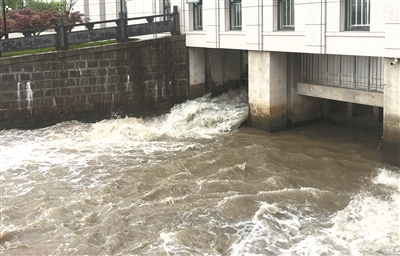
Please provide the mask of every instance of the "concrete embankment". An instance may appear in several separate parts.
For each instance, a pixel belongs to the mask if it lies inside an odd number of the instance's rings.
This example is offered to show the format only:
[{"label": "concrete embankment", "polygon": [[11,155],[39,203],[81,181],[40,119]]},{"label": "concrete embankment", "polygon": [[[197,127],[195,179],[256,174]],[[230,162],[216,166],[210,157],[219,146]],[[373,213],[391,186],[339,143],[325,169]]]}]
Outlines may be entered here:
[{"label": "concrete embankment", "polygon": [[132,116],[145,116],[167,111],[173,105],[187,100],[190,95],[190,91],[188,87],[188,55],[185,43],[185,36],[174,36],[153,40],[148,40],[58,52],[54,52],[0,59],[0,118],[1,124],[0,129],[42,127],[69,120],[90,121],[95,121],[110,117],[114,113]]}]

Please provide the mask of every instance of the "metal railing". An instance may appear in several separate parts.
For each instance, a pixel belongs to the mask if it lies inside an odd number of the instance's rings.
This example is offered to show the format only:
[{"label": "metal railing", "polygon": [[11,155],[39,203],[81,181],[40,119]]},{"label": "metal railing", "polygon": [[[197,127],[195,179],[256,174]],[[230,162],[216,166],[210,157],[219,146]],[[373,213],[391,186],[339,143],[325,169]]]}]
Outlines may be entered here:
[{"label": "metal railing", "polygon": [[357,56],[331,55],[313,54],[302,54],[302,63],[301,67],[302,77],[302,82],[325,85],[329,86],[350,88],[362,90],[383,92],[384,83],[383,66],[383,58],[379,57]]},{"label": "metal railing", "polygon": [[[68,50],[70,44],[116,39],[119,42],[127,42],[129,37],[169,32],[173,35],[179,35],[179,15],[177,6],[174,6],[172,14],[165,14],[132,18],[128,18],[121,12],[118,19],[69,25],[65,25],[62,19],[59,19],[58,26],[54,27],[44,27],[35,29],[0,32],[0,58],[3,53],[31,49],[35,49],[49,47],[54,47],[58,50]],[[32,31],[46,31],[54,29],[55,33],[45,35],[31,36]],[[22,33],[24,37],[8,39],[2,39],[3,36],[14,33]],[[97,25],[101,25],[107,23],[114,23],[117,25],[112,27],[93,29]],[[143,23],[128,25],[129,20],[137,22],[139,20],[144,20]],[[82,26],[84,30],[72,31],[73,28],[78,28]],[[156,18],[161,18],[158,22]]]}]

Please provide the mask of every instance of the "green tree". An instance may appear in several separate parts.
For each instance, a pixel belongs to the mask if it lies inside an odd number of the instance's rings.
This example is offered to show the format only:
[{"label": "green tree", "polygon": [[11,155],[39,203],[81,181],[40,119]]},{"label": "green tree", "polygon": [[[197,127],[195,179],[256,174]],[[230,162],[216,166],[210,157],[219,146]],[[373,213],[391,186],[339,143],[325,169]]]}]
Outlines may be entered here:
[{"label": "green tree", "polygon": [[37,12],[50,11],[60,11],[64,8],[62,2],[53,0],[50,2],[45,2],[37,0],[35,1],[31,1],[25,6]]},{"label": "green tree", "polygon": [[[7,31],[18,30],[26,30],[25,34],[33,36],[38,35],[43,31],[42,27],[55,27],[58,23],[58,18],[64,18],[64,25],[72,25],[89,21],[89,19],[85,18],[83,14],[78,11],[72,11],[78,0],[69,0],[53,1],[49,3],[44,3],[38,0],[32,0],[27,3],[27,7],[22,9],[14,9],[7,12]],[[0,23],[0,31],[3,31],[3,22]],[[68,31],[72,30],[73,26],[68,27]],[[1,22],[3,18],[0,13]],[[29,7],[36,7],[34,9]]]},{"label": "green tree", "polygon": [[[12,10],[22,9],[24,4],[24,1],[22,0],[5,0],[4,3],[5,1],[5,6]],[[1,10],[3,9],[2,2],[1,0],[0,3]]]}]

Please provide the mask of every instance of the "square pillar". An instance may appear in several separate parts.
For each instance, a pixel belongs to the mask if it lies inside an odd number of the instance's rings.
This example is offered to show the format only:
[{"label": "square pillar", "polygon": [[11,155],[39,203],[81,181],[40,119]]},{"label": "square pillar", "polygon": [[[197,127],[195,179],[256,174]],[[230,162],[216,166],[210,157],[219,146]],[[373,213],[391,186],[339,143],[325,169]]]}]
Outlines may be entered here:
[{"label": "square pillar", "polygon": [[302,54],[298,53],[287,53],[287,95],[288,99],[287,100],[288,104],[287,113],[287,129],[298,127],[307,124],[311,123],[316,120],[322,119],[324,116],[324,110],[328,110],[324,106],[324,99],[313,97],[305,96],[298,94],[298,83],[302,82],[301,78],[302,66]]},{"label": "square pillar", "polygon": [[347,117],[354,117],[359,116],[359,110],[358,105],[357,107],[354,103],[348,102],[347,103]]},{"label": "square pillar", "polygon": [[385,159],[388,162],[395,165],[400,166],[400,64],[391,64],[394,58],[384,58],[384,102],[383,125],[383,151]]},{"label": "square pillar", "polygon": [[378,122],[379,122],[383,121],[383,113],[382,108],[374,106],[373,109],[373,121]]},{"label": "square pillar", "polygon": [[189,66],[189,88],[188,93],[189,99],[193,99],[204,95],[206,91],[205,84],[205,48],[197,48],[189,47],[188,50],[189,62],[188,60]]},{"label": "square pillar", "polygon": [[248,55],[249,59],[249,112],[248,125],[260,129],[270,132],[280,131],[286,129],[287,115],[287,57],[286,53],[276,52],[269,52],[249,51]]}]

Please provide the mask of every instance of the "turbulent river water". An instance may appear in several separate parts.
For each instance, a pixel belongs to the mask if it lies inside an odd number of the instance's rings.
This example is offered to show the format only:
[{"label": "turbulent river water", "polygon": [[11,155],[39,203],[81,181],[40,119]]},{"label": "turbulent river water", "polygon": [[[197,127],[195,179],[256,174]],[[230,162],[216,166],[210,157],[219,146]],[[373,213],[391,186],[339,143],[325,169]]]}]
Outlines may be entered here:
[{"label": "turbulent river water", "polygon": [[400,254],[400,226],[399,222],[400,170],[381,161],[380,135],[374,132],[319,123],[305,127],[272,134],[241,126],[248,114],[246,90],[232,91],[214,99],[207,96],[175,106],[168,115],[148,119],[120,118],[90,124],[67,122],[43,129],[27,130],[5,130],[0,132],[1,164],[0,168],[1,196],[0,255],[396,255]]}]

